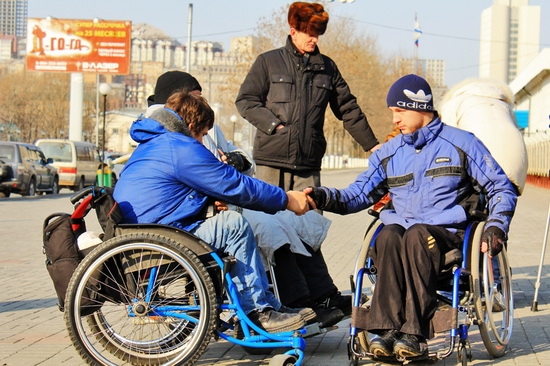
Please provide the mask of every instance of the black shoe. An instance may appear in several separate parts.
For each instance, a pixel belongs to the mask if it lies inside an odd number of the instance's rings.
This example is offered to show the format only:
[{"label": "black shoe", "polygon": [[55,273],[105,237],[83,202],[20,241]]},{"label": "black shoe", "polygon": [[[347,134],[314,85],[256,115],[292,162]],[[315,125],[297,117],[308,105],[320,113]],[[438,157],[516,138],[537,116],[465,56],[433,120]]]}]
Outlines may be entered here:
[{"label": "black shoe", "polygon": [[336,307],[343,312],[344,316],[350,315],[352,311],[352,295],[342,295],[339,291],[322,300],[317,302],[317,307],[330,308]]},{"label": "black shoe", "polygon": [[403,334],[401,338],[394,343],[393,350],[394,354],[402,358],[412,358],[416,359],[428,357],[428,346],[425,338],[419,335]]},{"label": "black shoe", "polygon": [[339,309],[335,307],[329,309],[321,307],[316,307],[315,312],[317,316],[316,318],[320,328],[327,328],[332,326],[336,324],[341,321],[344,317],[343,312]]},{"label": "black shoe", "polygon": [[280,305],[282,306],[278,309],[278,312],[282,313],[293,314],[299,314],[303,319],[306,324],[310,324],[315,321],[317,316],[315,312],[312,308],[306,307],[298,308],[294,308],[288,307],[284,305]]},{"label": "black shoe", "polygon": [[400,333],[395,330],[388,330],[381,335],[377,335],[373,337],[370,344],[369,351],[376,357],[392,357],[394,353],[394,343],[399,339]]},{"label": "black shoe", "polygon": [[297,313],[292,314],[288,313],[281,313],[271,309],[266,309],[261,312],[257,311],[248,314],[249,318],[256,324],[270,333],[275,333],[279,332],[296,330],[305,326],[305,323],[301,315]]}]

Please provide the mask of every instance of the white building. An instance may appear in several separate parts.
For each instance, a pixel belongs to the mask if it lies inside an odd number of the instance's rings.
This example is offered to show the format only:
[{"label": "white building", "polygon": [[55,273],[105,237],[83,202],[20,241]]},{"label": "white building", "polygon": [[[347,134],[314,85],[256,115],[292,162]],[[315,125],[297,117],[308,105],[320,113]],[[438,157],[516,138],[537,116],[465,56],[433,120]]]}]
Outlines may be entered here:
[{"label": "white building", "polygon": [[[542,50],[532,62],[519,74],[517,78],[509,84],[515,96],[516,112],[525,117],[523,124],[525,137],[524,138],[527,150],[529,163],[528,170],[528,174],[541,177],[549,177],[550,173],[550,60],[550,47]],[[518,122],[522,122],[518,117]]]},{"label": "white building", "polygon": [[515,95],[516,111],[528,111],[528,125],[525,131],[527,135],[539,132],[545,132],[550,133],[550,54],[550,48],[544,48],[532,61],[510,84],[511,89]]},{"label": "white building", "polygon": [[106,136],[106,150],[125,154],[134,150],[137,145],[137,143],[131,139],[129,131],[132,124],[144,110],[124,109],[117,111],[108,111],[106,117],[106,126],[105,130]]},{"label": "white building", "polygon": [[404,58],[398,58],[397,63],[398,63],[398,67],[401,66],[417,74],[422,76],[427,79],[432,87],[438,87],[445,86],[445,60],[437,59],[426,59]]},{"label": "white building", "polygon": [[538,55],[540,44],[540,26],[541,10],[539,6],[528,6],[528,0],[493,0],[492,6],[484,10],[481,15],[479,77],[493,79],[509,83]]}]

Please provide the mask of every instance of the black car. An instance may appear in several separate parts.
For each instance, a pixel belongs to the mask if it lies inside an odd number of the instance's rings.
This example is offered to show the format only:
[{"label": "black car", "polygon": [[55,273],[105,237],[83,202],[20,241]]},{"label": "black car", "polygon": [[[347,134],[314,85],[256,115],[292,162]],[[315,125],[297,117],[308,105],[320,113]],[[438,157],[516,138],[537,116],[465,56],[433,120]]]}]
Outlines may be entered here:
[{"label": "black car", "polygon": [[46,159],[41,149],[36,145],[20,142],[0,141],[0,197],[9,197],[11,193],[16,193],[25,196],[31,196],[42,193],[53,194],[57,194],[59,190],[58,184],[59,178],[57,170],[54,166],[50,165],[53,161],[52,159]]}]

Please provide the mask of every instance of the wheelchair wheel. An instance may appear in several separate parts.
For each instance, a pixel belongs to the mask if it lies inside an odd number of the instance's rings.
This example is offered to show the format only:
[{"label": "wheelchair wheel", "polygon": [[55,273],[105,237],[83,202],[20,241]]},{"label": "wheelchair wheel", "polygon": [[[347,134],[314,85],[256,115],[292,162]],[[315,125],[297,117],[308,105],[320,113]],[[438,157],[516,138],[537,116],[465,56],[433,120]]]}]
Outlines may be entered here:
[{"label": "wheelchair wheel", "polygon": [[488,352],[494,357],[499,357],[503,356],[511,338],[513,322],[513,295],[511,279],[511,269],[506,249],[503,249],[499,255],[491,259],[485,252],[480,260],[481,253],[479,249],[481,238],[485,225],[481,222],[477,227],[472,241],[475,245],[471,249],[471,271],[474,288],[474,305],[481,337]]},{"label": "wheelchair wheel", "polygon": [[[72,343],[83,359],[91,364],[141,364],[156,365],[191,364],[199,358],[209,343],[216,324],[216,295],[212,280],[202,262],[191,250],[179,243],[163,236],[143,233],[135,233],[113,238],[100,245],[87,255],[75,271],[68,286],[64,318]],[[81,308],[82,299],[95,291],[103,306],[88,316],[89,312]]]},{"label": "wheelchair wheel", "polygon": [[297,359],[296,357],[292,355],[282,354],[277,354],[272,357],[270,361],[269,366],[293,366],[297,363]]},{"label": "wheelchair wheel", "polygon": [[[379,219],[374,219],[370,224],[367,230],[363,239],[363,244],[357,256],[354,273],[356,277],[355,282],[357,285],[358,281],[357,276],[360,268],[365,267],[369,258],[369,249],[371,245],[373,238],[377,235],[380,228],[383,224]],[[367,275],[372,285],[373,283],[374,285],[376,277],[375,274],[369,274]]]}]

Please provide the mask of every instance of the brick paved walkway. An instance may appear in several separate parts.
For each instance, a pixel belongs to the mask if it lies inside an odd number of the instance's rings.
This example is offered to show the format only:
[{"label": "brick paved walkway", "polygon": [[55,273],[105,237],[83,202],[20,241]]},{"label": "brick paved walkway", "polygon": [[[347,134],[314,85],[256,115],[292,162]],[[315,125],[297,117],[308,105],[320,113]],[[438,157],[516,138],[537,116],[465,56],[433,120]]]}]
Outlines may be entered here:
[{"label": "brick paved walkway", "polygon": [[[69,201],[69,192],[64,190],[59,197],[20,197],[14,194],[11,198],[0,200],[0,365],[7,366],[52,365],[80,365],[82,362],[70,343],[63,322],[62,315],[57,309],[55,295],[52,285],[45,268],[41,245],[42,220],[50,213],[56,211],[73,211]],[[485,350],[474,326],[471,330],[473,357],[472,365],[550,365],[550,275],[549,271],[550,253],[546,255],[538,299],[539,312],[531,312],[531,308],[550,198],[550,190],[527,184],[524,195],[520,198],[516,215],[511,227],[509,252],[513,271],[513,284],[515,300],[515,320],[511,345],[506,355],[493,361]],[[330,271],[342,292],[349,292],[349,280],[369,217],[365,212],[346,216],[326,214],[333,222],[323,249]],[[346,346],[348,336],[349,319],[339,323],[339,329],[307,339],[305,366],[348,365]],[[271,356],[250,356],[239,347],[223,341],[213,341],[197,365],[268,365]],[[344,187],[358,174],[359,170],[324,171],[322,182],[328,186]],[[449,359],[438,361],[436,365],[453,365],[457,363],[455,353]],[[365,359],[361,364],[377,365],[379,364]],[[439,337],[429,343],[434,345],[443,340]],[[87,229],[93,230],[93,225]]]}]

